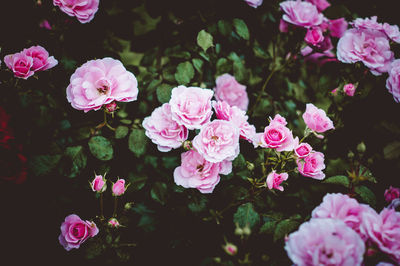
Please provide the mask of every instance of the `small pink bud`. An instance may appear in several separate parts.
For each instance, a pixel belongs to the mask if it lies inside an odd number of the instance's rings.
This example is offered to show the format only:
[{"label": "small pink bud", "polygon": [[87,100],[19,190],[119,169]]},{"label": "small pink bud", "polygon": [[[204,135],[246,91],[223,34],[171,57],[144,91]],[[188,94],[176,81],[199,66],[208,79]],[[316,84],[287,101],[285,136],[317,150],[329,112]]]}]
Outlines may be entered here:
[{"label": "small pink bud", "polygon": [[114,196],[120,196],[125,193],[127,186],[125,186],[125,180],[123,179],[118,179],[116,183],[113,184],[112,188],[112,192]]},{"label": "small pink bud", "polygon": [[105,109],[108,113],[112,113],[118,109],[118,107],[115,101],[113,102],[112,102],[108,104],[105,105]]},{"label": "small pink bud", "polygon": [[308,29],[304,40],[309,44],[314,46],[322,42],[324,39],[323,33],[321,29],[317,27],[318,28],[314,28]]},{"label": "small pink bud", "polygon": [[223,248],[227,254],[232,256],[236,255],[237,251],[238,251],[237,246],[231,243],[226,243],[223,247]]},{"label": "small pink bud", "polygon": [[117,228],[121,226],[117,219],[115,218],[110,218],[108,222],[108,226],[112,227],[113,228]]},{"label": "small pink bud", "polygon": [[44,28],[49,30],[53,29],[52,28],[48,20],[43,20],[39,25],[39,27]]},{"label": "small pink bud", "polygon": [[192,142],[187,140],[185,141],[184,141],[182,145],[185,150],[188,151],[192,149]]},{"label": "small pink bud", "polygon": [[338,92],[338,88],[335,88],[335,89],[331,91],[331,93],[333,96],[337,96]]},{"label": "small pink bud", "polygon": [[106,179],[102,178],[104,177],[100,175],[96,175],[93,181],[90,183],[91,185],[92,190],[96,192],[101,193],[105,191],[107,187],[106,183]]},{"label": "small pink bud", "polygon": [[355,86],[351,83],[344,85],[343,89],[346,95],[350,96],[354,96],[356,88],[356,86]]},{"label": "small pink bud", "polygon": [[385,201],[389,203],[393,201],[394,199],[399,198],[400,198],[400,188],[398,188],[390,186],[388,189],[386,189],[384,193]]}]

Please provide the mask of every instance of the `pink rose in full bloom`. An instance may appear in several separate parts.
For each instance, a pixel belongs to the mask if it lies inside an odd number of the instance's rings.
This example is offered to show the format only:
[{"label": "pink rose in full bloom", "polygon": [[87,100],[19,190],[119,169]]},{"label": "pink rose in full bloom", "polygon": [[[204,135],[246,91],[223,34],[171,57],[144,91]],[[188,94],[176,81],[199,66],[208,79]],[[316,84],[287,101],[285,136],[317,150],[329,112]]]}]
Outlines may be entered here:
[{"label": "pink rose in full bloom", "polygon": [[280,6],[285,13],[283,16],[283,20],[287,22],[298,26],[307,28],[320,25],[323,21],[324,16],[318,12],[317,7],[311,3],[302,1],[293,1],[289,0],[289,1],[280,2]]},{"label": "pink rose in full bloom", "polygon": [[81,244],[87,240],[88,238],[93,237],[97,235],[99,231],[95,223],[90,221],[84,221],[78,216],[74,214],[70,214],[72,215],[67,216],[61,226],[61,233],[58,238],[61,245],[68,251],[74,248],[79,248]]},{"label": "pink rose in full bloom", "polygon": [[309,104],[306,104],[306,109],[305,113],[302,114],[303,119],[307,126],[307,127],[316,132],[321,133],[331,129],[335,129],[332,121],[329,117],[328,118],[324,110],[318,108],[311,103],[307,103]]},{"label": "pink rose in full bloom", "polygon": [[43,71],[51,68],[57,65],[58,61],[52,56],[49,57],[49,54],[46,49],[41,46],[37,45],[39,46],[33,46],[29,48],[23,50],[22,52],[33,59],[33,64],[31,68],[32,71]]},{"label": "pink rose in full bloom", "polygon": [[123,179],[119,179],[113,184],[112,188],[112,192],[114,196],[120,196],[124,194],[127,188],[127,186],[125,186],[125,180]]},{"label": "pink rose in full bloom", "polygon": [[400,198],[400,188],[390,186],[388,189],[386,189],[384,193],[385,201],[389,203],[393,201],[394,199],[399,198]]},{"label": "pink rose in full bloom", "polygon": [[237,82],[234,76],[226,73],[216,78],[216,87],[214,88],[215,94],[215,98],[219,101],[223,101],[227,102],[230,106],[236,106],[242,110],[246,111],[248,107],[249,101],[245,86]]},{"label": "pink rose in full bloom", "polygon": [[13,71],[15,77],[19,77],[25,79],[29,78],[30,76],[34,75],[34,71],[32,70],[33,62],[33,58],[27,55],[23,52],[19,52],[19,53],[12,54],[4,56],[4,61],[7,67]]},{"label": "pink rose in full bloom", "polygon": [[316,179],[321,180],[325,178],[325,174],[321,171],[326,168],[325,167],[324,160],[324,154],[320,152],[312,151],[308,156],[303,159],[297,159],[296,163],[297,161],[298,170],[303,176],[310,177]]},{"label": "pink rose in full bloom", "polygon": [[245,0],[246,3],[250,6],[254,8],[256,8],[262,4],[263,2],[263,0]]},{"label": "pink rose in full bloom", "polygon": [[205,124],[209,122],[212,114],[211,99],[213,95],[213,91],[208,89],[203,89],[199,87],[186,87],[181,85],[177,87],[173,88],[171,96],[169,103],[171,107],[172,117],[178,124],[182,125],[191,130],[200,128]]},{"label": "pink rose in full bloom", "polygon": [[289,257],[295,265],[302,266],[336,265],[339,266],[350,266],[362,265],[365,248],[365,244],[358,234],[349,227],[343,222],[339,220],[323,218],[313,219],[302,224],[296,232],[290,234],[285,244],[285,249]]},{"label": "pink rose in full bloom", "polygon": [[294,140],[294,149],[295,155],[299,158],[304,158],[308,156],[312,151],[313,150],[310,144],[304,142],[299,144],[299,140],[297,136]]},{"label": "pink rose in full bloom", "polygon": [[318,27],[314,27],[308,29],[304,39],[307,43],[314,46],[320,43],[324,40],[324,38],[322,30]]},{"label": "pink rose in full bloom", "polygon": [[276,171],[272,171],[267,177],[266,182],[268,188],[271,189],[277,189],[281,191],[285,190],[284,189],[281,185],[282,182],[287,180],[288,179],[288,175],[287,173],[283,173],[277,174]]},{"label": "pink rose in full bloom", "polygon": [[182,144],[188,137],[188,129],[184,126],[179,124],[175,121],[172,118],[171,106],[167,103],[164,103],[161,107],[157,107],[152,113],[151,116],[144,119],[142,124],[145,130],[145,134],[156,144],[159,151],[165,152],[169,151],[173,148],[179,148]]},{"label": "pink rose in full bloom", "polygon": [[306,1],[311,3],[315,5],[318,9],[320,11],[322,11],[329,7],[331,5],[328,1],[324,0],[306,0]]},{"label": "pink rose in full bloom", "polygon": [[363,234],[368,235],[369,241],[373,242],[383,252],[391,256],[398,263],[400,263],[400,213],[392,209],[384,208],[379,215],[374,215],[370,213],[365,213],[362,218],[362,224],[360,229]]},{"label": "pink rose in full bloom", "polygon": [[93,19],[95,14],[98,10],[99,2],[99,0],[53,0],[53,4],[54,6],[58,6],[63,12],[72,17],[75,16],[81,23],[85,23],[89,22]]},{"label": "pink rose in full bloom", "polygon": [[87,112],[91,110],[99,110],[102,106],[110,103],[114,101],[129,102],[137,99],[138,91],[136,78],[131,72],[127,71],[120,61],[112,58],[107,57],[102,59],[91,60],[85,63],[77,69],[72,75],[70,79],[70,83],[66,90],[68,103],[69,101],[73,108]]},{"label": "pink rose in full bloom", "polygon": [[341,38],[347,29],[348,25],[348,22],[343,18],[338,18],[340,19],[329,20],[329,25],[330,35],[337,38]]},{"label": "pink rose in full bloom", "polygon": [[174,179],[176,184],[182,186],[186,188],[196,188],[202,193],[212,193],[215,187],[219,183],[220,179],[219,174],[229,174],[232,170],[232,161],[225,161],[214,163],[207,161],[201,154],[194,150],[190,150],[181,154],[181,166],[177,167],[174,171]]},{"label": "pink rose in full bloom", "polygon": [[355,84],[350,83],[349,84],[345,84],[343,88],[344,93],[349,96],[354,96],[356,90],[356,86],[353,85]]},{"label": "pink rose in full bloom", "polygon": [[107,187],[106,182],[106,180],[100,175],[96,175],[93,181],[90,183],[91,185],[92,190],[96,192],[101,193],[105,191]]},{"label": "pink rose in full bloom", "polygon": [[270,148],[275,149],[280,152],[283,151],[289,151],[293,150],[294,141],[292,133],[286,126],[276,120],[272,120],[269,125],[265,127],[264,132],[260,137],[260,142],[262,147],[266,147]]},{"label": "pink rose in full bloom", "polygon": [[386,87],[388,90],[393,96],[395,101],[398,103],[400,102],[400,59],[397,59],[392,62],[391,67],[388,73],[390,75],[389,76],[386,81]]},{"label": "pink rose in full bloom", "polygon": [[236,158],[239,153],[239,139],[240,133],[237,127],[232,122],[223,120],[216,119],[202,127],[199,133],[193,140],[193,147],[207,160],[214,163],[221,162],[225,160],[229,160],[230,161]]}]

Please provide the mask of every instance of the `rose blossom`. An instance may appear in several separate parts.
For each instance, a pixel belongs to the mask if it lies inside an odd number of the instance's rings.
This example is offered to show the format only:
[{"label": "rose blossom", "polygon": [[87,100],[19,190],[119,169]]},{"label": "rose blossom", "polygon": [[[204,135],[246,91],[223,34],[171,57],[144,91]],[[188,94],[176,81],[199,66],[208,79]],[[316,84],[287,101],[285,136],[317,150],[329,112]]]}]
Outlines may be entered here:
[{"label": "rose blossom", "polygon": [[270,148],[275,149],[280,152],[283,151],[289,151],[293,150],[294,139],[291,131],[284,125],[282,123],[275,120],[272,120],[269,125],[265,127],[264,132],[260,137],[260,142],[262,147],[266,147]]},{"label": "rose blossom", "polygon": [[393,201],[394,199],[399,198],[400,198],[400,188],[398,188],[390,186],[388,190],[387,188],[384,193],[385,201],[389,203]]},{"label": "rose blossom", "polygon": [[52,56],[49,57],[49,54],[46,49],[41,46],[37,45],[38,46],[33,46],[29,48],[23,50],[22,53],[24,53],[28,56],[33,58],[33,64],[31,68],[32,71],[43,71],[51,68],[57,65],[58,61]]},{"label": "rose blossom", "polygon": [[324,154],[320,152],[318,152],[312,151],[308,156],[303,159],[297,159],[296,163],[297,161],[298,170],[303,176],[310,177],[316,179],[321,180],[325,178],[325,174],[321,171],[326,168],[325,167],[324,160]]},{"label": "rose blossom", "polygon": [[202,127],[199,133],[193,140],[193,147],[207,160],[214,163],[219,162],[226,160],[234,160],[239,153],[239,138],[240,134],[238,129],[232,122],[223,120],[216,119]]},{"label": "rose blossom", "polygon": [[229,255],[233,256],[237,254],[238,249],[237,246],[231,243],[226,243],[223,247],[224,251]]},{"label": "rose blossom", "polygon": [[101,193],[105,191],[107,187],[106,182],[106,180],[100,175],[96,175],[94,179],[91,183],[91,187],[94,192],[96,192]]},{"label": "rose blossom", "polygon": [[389,75],[386,81],[386,87],[391,94],[393,95],[395,102],[399,103],[400,101],[400,59],[396,59],[398,60],[394,60],[388,73]]},{"label": "rose blossom", "polygon": [[279,114],[276,114],[274,118],[272,120],[270,116],[270,123],[275,122],[277,122],[284,126],[288,125],[287,124],[287,123],[286,119]]},{"label": "rose blossom", "polygon": [[289,23],[299,26],[307,28],[314,26],[317,26],[321,24],[323,20],[323,15],[319,13],[316,6],[308,2],[298,1],[293,1],[289,0],[289,1],[280,2],[280,6],[285,13],[282,19]]},{"label": "rose blossom", "polygon": [[388,37],[393,41],[397,43],[400,43],[400,34],[399,27],[396,25],[391,25],[387,23],[384,23],[383,26],[383,30]]},{"label": "rose blossom", "polygon": [[254,8],[256,8],[262,4],[263,2],[263,0],[245,0],[246,3],[250,6]]},{"label": "rose blossom", "polygon": [[181,85],[172,89],[171,98],[169,102],[171,107],[172,117],[178,124],[183,125],[190,130],[195,129],[199,129],[205,124],[209,122],[212,114],[211,99],[213,95],[213,91],[207,89],[203,89],[199,87],[186,87]]},{"label": "rose blossom", "polygon": [[219,101],[225,101],[232,106],[236,106],[242,110],[246,111],[248,107],[249,101],[245,86],[237,82],[234,76],[226,73],[216,78],[216,87],[214,88],[215,94],[215,98]]},{"label": "rose blossom", "polygon": [[171,107],[168,103],[164,103],[161,107],[157,107],[152,113],[151,116],[144,119],[142,124],[145,129],[145,134],[156,144],[159,151],[164,152],[170,151],[173,148],[177,148],[181,146],[184,141],[188,138],[188,130],[184,125],[179,125],[176,121],[172,120],[172,116]]},{"label": "rose blossom", "polygon": [[356,88],[352,83],[348,83],[350,84],[345,84],[343,88],[343,92],[344,91],[346,95],[350,96],[354,96]]},{"label": "rose blossom", "polygon": [[307,127],[316,132],[321,133],[331,129],[334,129],[333,123],[329,117],[328,118],[324,110],[318,108],[311,103],[307,103],[309,104],[306,104],[306,109],[305,113],[303,113],[302,117],[307,126]]},{"label": "rose blossom", "polygon": [[347,29],[348,25],[348,22],[343,18],[338,18],[340,19],[329,20],[329,25],[330,35],[333,37],[341,38]]},{"label": "rose blossom", "polygon": [[282,182],[287,180],[288,179],[288,175],[287,173],[283,173],[277,174],[276,171],[273,171],[267,176],[266,183],[269,189],[277,189],[281,191],[285,190],[284,189],[281,185]]},{"label": "rose blossom", "polygon": [[118,60],[107,57],[102,59],[91,60],[85,63],[77,69],[72,75],[70,79],[70,83],[66,90],[68,103],[69,101],[73,108],[87,112],[91,110],[99,110],[102,106],[110,103],[114,101],[129,102],[137,99],[138,91],[136,78],[131,72],[127,71],[120,61]]},{"label": "rose blossom", "polygon": [[302,266],[332,265],[345,266],[350,266],[362,265],[363,257],[365,250],[365,244],[358,234],[340,220],[322,218],[314,219],[314,218],[309,221],[302,224],[296,232],[290,234],[285,244],[285,249],[289,257],[295,265]]},{"label": "rose blossom", "polygon": [[215,187],[219,182],[220,178],[219,174],[229,174],[232,170],[232,161],[225,161],[214,163],[207,161],[201,154],[194,150],[190,150],[181,154],[181,166],[177,167],[174,171],[174,179],[176,184],[182,186],[186,188],[196,188],[202,193],[212,193]]},{"label": "rose blossom", "polygon": [[59,7],[63,12],[72,17],[73,16],[77,17],[77,18],[81,23],[85,23],[89,22],[93,19],[95,14],[98,10],[99,2],[99,0],[53,0],[53,5],[55,6],[59,6]]},{"label": "rose blossom", "polygon": [[34,71],[31,69],[33,65],[33,58],[27,55],[23,52],[7,55],[4,57],[4,61],[7,67],[13,71],[15,77],[19,77],[25,79],[29,78],[30,76],[34,75]]},{"label": "rose blossom", "polygon": [[351,23],[354,28],[361,29],[370,29],[379,31],[383,30],[383,26],[382,24],[377,22],[377,16],[373,16],[370,18],[358,18],[356,19]]},{"label": "rose blossom", "polygon": [[328,1],[324,0],[306,0],[306,1],[311,3],[315,5],[318,9],[320,11],[322,11],[329,7],[331,5]]},{"label": "rose blossom", "polygon": [[312,151],[312,147],[308,143],[304,143],[304,142],[299,144],[299,140],[297,136],[294,140],[294,151],[297,157],[300,158],[304,158],[308,156],[311,152]]},{"label": "rose blossom", "polygon": [[314,27],[308,29],[304,39],[307,43],[314,46],[320,43],[324,40],[324,38],[322,30],[318,27]]},{"label": "rose blossom", "polygon": [[114,196],[120,196],[124,194],[126,190],[127,186],[125,186],[125,180],[123,179],[118,179],[116,183],[113,184],[112,188],[112,192]]},{"label": "rose blossom", "polygon": [[74,248],[79,248],[81,244],[87,240],[88,238],[93,237],[98,234],[99,230],[94,222],[87,221],[83,221],[80,217],[74,214],[70,214],[72,215],[67,216],[61,226],[61,233],[58,238],[61,245],[68,251]]}]

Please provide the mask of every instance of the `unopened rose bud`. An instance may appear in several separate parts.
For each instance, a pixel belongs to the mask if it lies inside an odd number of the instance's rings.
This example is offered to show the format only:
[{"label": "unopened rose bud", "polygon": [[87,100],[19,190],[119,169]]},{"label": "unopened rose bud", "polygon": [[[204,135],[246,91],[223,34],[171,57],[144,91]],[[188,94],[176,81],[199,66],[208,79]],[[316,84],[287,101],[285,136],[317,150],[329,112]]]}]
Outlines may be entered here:
[{"label": "unopened rose bud", "polygon": [[118,179],[116,183],[113,184],[112,188],[112,192],[114,196],[120,196],[124,194],[126,190],[127,186],[125,186],[125,180],[123,179]]},{"label": "unopened rose bud", "polygon": [[113,102],[112,102],[108,104],[105,105],[105,109],[108,113],[112,113],[118,109],[118,107],[115,101]]},{"label": "unopened rose bud", "polygon": [[106,179],[102,176],[100,175],[96,175],[94,179],[90,184],[93,191],[96,192],[101,193],[105,191],[107,187],[106,183]]},{"label": "unopened rose bud", "polygon": [[246,225],[243,229],[243,234],[249,236],[251,233],[251,229],[247,226]]},{"label": "unopened rose bud", "polygon": [[366,144],[365,146],[364,142],[362,142],[358,144],[357,147],[357,151],[361,153],[365,152],[366,148]]},{"label": "unopened rose bud", "polygon": [[113,228],[117,228],[121,226],[117,219],[115,218],[110,218],[108,222],[108,226],[112,227]]},{"label": "unopened rose bud", "polygon": [[333,96],[337,96],[338,92],[338,88],[336,88],[332,90],[331,93]]},{"label": "unopened rose bud", "polygon": [[248,170],[251,171],[253,171],[255,167],[253,163],[246,161],[246,165]]},{"label": "unopened rose bud", "polygon": [[235,232],[234,231],[235,235],[241,235],[239,236],[243,235],[243,229],[239,227],[236,227]]},{"label": "unopened rose bud", "polygon": [[354,158],[355,155],[353,155],[355,154],[351,151],[350,150],[347,156],[348,156],[348,158],[352,159],[350,158]]},{"label": "unopened rose bud", "polygon": [[354,96],[356,88],[356,86],[354,84],[350,83],[345,85],[344,85],[343,89],[346,95],[350,96]]},{"label": "unopened rose bud", "polygon": [[232,256],[236,255],[237,251],[238,251],[237,246],[231,243],[226,243],[223,247],[223,248],[227,254]]},{"label": "unopened rose bud", "polygon": [[124,205],[124,209],[126,210],[130,210],[132,207],[134,203],[132,202],[128,202]]},{"label": "unopened rose bud", "polygon": [[188,151],[192,149],[192,145],[191,141],[185,140],[187,141],[184,141],[182,145],[185,150]]}]

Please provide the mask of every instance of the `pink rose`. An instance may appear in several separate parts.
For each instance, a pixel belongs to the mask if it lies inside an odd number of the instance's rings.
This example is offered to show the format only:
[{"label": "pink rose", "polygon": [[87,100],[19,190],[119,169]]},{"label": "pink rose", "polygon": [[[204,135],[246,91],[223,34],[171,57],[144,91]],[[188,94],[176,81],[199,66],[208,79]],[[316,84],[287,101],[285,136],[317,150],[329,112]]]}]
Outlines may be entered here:
[{"label": "pink rose", "polygon": [[12,54],[4,56],[4,61],[7,67],[13,71],[15,77],[19,77],[25,79],[29,78],[30,76],[34,75],[34,71],[31,69],[33,65],[33,58],[29,56],[22,52],[18,53]]},{"label": "pink rose", "polygon": [[118,179],[117,182],[114,183],[112,187],[112,192],[114,196],[120,196],[124,194],[127,188],[127,186],[125,186],[125,180],[123,179]]},{"label": "pink rose", "polygon": [[394,60],[388,73],[389,75],[386,81],[386,87],[388,90],[393,96],[395,101],[398,103],[400,102],[400,59],[396,59],[398,60]]},{"label": "pink rose", "polygon": [[94,179],[91,183],[91,187],[93,191],[100,193],[104,192],[106,189],[107,188],[106,181],[101,175],[96,175]]},{"label": "pink rose", "polygon": [[236,106],[242,110],[246,111],[248,107],[249,101],[246,89],[247,87],[237,82],[234,76],[226,73],[216,78],[216,87],[214,88],[215,94],[215,98],[219,101],[223,101],[227,102],[230,106]]},{"label": "pink rose", "polygon": [[385,201],[389,203],[393,201],[394,199],[399,198],[400,198],[400,188],[398,188],[390,186],[388,190],[387,188],[384,193]]},{"label": "pink rose", "polygon": [[237,127],[230,121],[220,120],[216,119],[202,127],[199,133],[193,140],[193,147],[207,160],[214,163],[221,162],[225,160],[229,160],[230,161],[236,158],[239,153],[239,131]]},{"label": "pink rose", "polygon": [[390,49],[390,44],[385,34],[377,30],[363,29],[348,29],[339,40],[337,47],[337,56],[339,60],[344,63],[354,63],[360,61],[367,67],[368,67],[373,75],[380,75],[390,69],[390,65],[394,58],[394,54]]},{"label": "pink rose", "polygon": [[195,129],[199,129],[205,124],[209,122],[212,114],[211,99],[213,95],[213,91],[207,89],[203,89],[198,87],[186,87],[181,85],[173,89],[169,103],[171,107],[172,117],[178,124],[183,125],[190,130]]},{"label": "pink rose", "polygon": [[307,127],[316,132],[321,133],[334,128],[333,122],[331,120],[326,114],[324,110],[318,108],[311,103],[307,103],[309,104],[306,104],[306,110],[302,117],[307,126]]},{"label": "pink rose", "polygon": [[170,151],[173,148],[179,148],[182,144],[188,137],[188,129],[184,126],[179,124],[172,119],[171,105],[165,102],[161,107],[157,107],[152,113],[151,116],[144,119],[142,124],[145,129],[145,134],[156,144],[159,151],[164,152]]},{"label": "pink rose", "polygon": [[319,13],[316,6],[308,2],[300,1],[293,1],[289,0],[289,1],[280,2],[280,6],[285,13],[282,19],[289,23],[299,26],[307,28],[320,25],[323,21],[323,15]]},{"label": "pink rose", "polygon": [[38,45],[39,46],[33,46],[29,48],[23,50],[22,53],[24,53],[28,56],[33,58],[33,64],[31,68],[32,71],[43,71],[51,68],[57,65],[58,61],[54,58],[54,56],[49,57],[49,54],[46,49]]},{"label": "pink rose", "polygon": [[307,265],[311,266],[324,265],[350,266],[362,265],[365,249],[365,245],[360,236],[340,220],[317,218],[309,221],[302,224],[296,232],[290,234],[285,244],[285,249],[289,257],[295,265],[303,266]]},{"label": "pink rose", "polygon": [[262,147],[275,149],[280,152],[283,151],[289,151],[293,150],[294,141],[292,133],[289,129],[280,122],[272,120],[269,125],[265,127],[264,132],[260,139],[261,145]]},{"label": "pink rose", "polygon": [[191,150],[181,154],[181,166],[177,167],[174,171],[174,179],[176,184],[182,186],[186,188],[196,188],[202,193],[212,193],[215,187],[219,183],[220,179],[219,174],[229,174],[232,170],[232,162],[228,161],[224,161],[216,163],[213,163],[206,160],[201,154],[194,150]]},{"label": "pink rose", "polygon": [[325,178],[325,174],[321,171],[326,168],[325,167],[324,160],[324,154],[320,152],[318,152],[312,151],[308,156],[303,159],[297,159],[296,163],[297,161],[298,170],[303,176],[310,177],[316,179],[321,180]]},{"label": "pink rose", "polygon": [[393,41],[397,43],[400,43],[400,34],[399,27],[396,25],[391,25],[387,23],[384,23],[383,26],[383,30],[388,37]]},{"label": "pink rose", "polygon": [[304,39],[307,43],[314,46],[320,43],[324,40],[324,38],[322,30],[318,27],[308,28],[306,35]]},{"label": "pink rose", "polygon": [[80,21],[78,22],[85,23],[90,22],[94,17],[94,16],[98,9],[99,4],[99,0],[53,0],[53,5],[55,6],[59,6],[59,7],[63,12],[72,17],[73,16],[78,17],[76,18]]},{"label": "pink rose", "polygon": [[356,88],[352,83],[348,83],[350,84],[345,84],[343,88],[344,93],[349,96],[354,96]]},{"label": "pink rose", "polygon": [[263,2],[263,0],[245,0],[246,3],[250,6],[254,8],[256,8],[262,4]]},{"label": "pink rose", "polygon": [[112,228],[117,228],[121,226],[121,225],[117,219],[115,218],[110,218],[108,221],[108,226]]},{"label": "pink rose", "polygon": [[276,171],[273,171],[267,176],[266,183],[269,189],[277,189],[281,191],[285,190],[284,189],[281,185],[282,182],[287,180],[288,179],[288,175],[287,173],[283,173],[277,174]]},{"label": "pink rose", "polygon": [[299,144],[299,140],[297,136],[294,140],[294,151],[297,157],[300,158],[304,158],[308,156],[311,152],[312,151],[312,147],[307,143],[303,143],[305,142]]},{"label": "pink rose", "polygon": [[61,245],[68,251],[74,248],[79,248],[81,244],[87,240],[88,238],[93,237],[98,234],[99,230],[94,222],[87,221],[83,221],[80,217],[74,214],[70,214],[72,215],[67,216],[61,226],[61,233],[58,238]]},{"label": "pink rose", "polygon": [[87,112],[91,110],[99,110],[102,106],[110,103],[114,101],[129,102],[137,99],[138,91],[136,78],[131,72],[127,71],[120,61],[108,57],[101,59],[91,60],[85,63],[77,69],[72,75],[70,79],[70,83],[66,90],[68,103],[69,101],[73,108]]},{"label": "pink rose", "polygon": [[370,18],[358,18],[356,19],[351,23],[354,28],[361,29],[369,29],[373,30],[382,31],[383,30],[383,26],[382,24],[377,22],[377,16],[373,16]]},{"label": "pink rose", "polygon": [[330,35],[334,37],[341,38],[344,34],[347,29],[348,25],[348,22],[343,18],[338,18],[340,19],[329,20],[329,25]]},{"label": "pink rose", "polygon": [[270,123],[275,122],[279,123],[284,126],[288,125],[287,124],[287,123],[286,119],[279,114],[276,114],[274,118],[272,120],[270,116]]},{"label": "pink rose", "polygon": [[306,1],[311,3],[315,5],[318,9],[320,11],[322,11],[329,7],[331,5],[328,1],[324,0],[306,0]]}]

